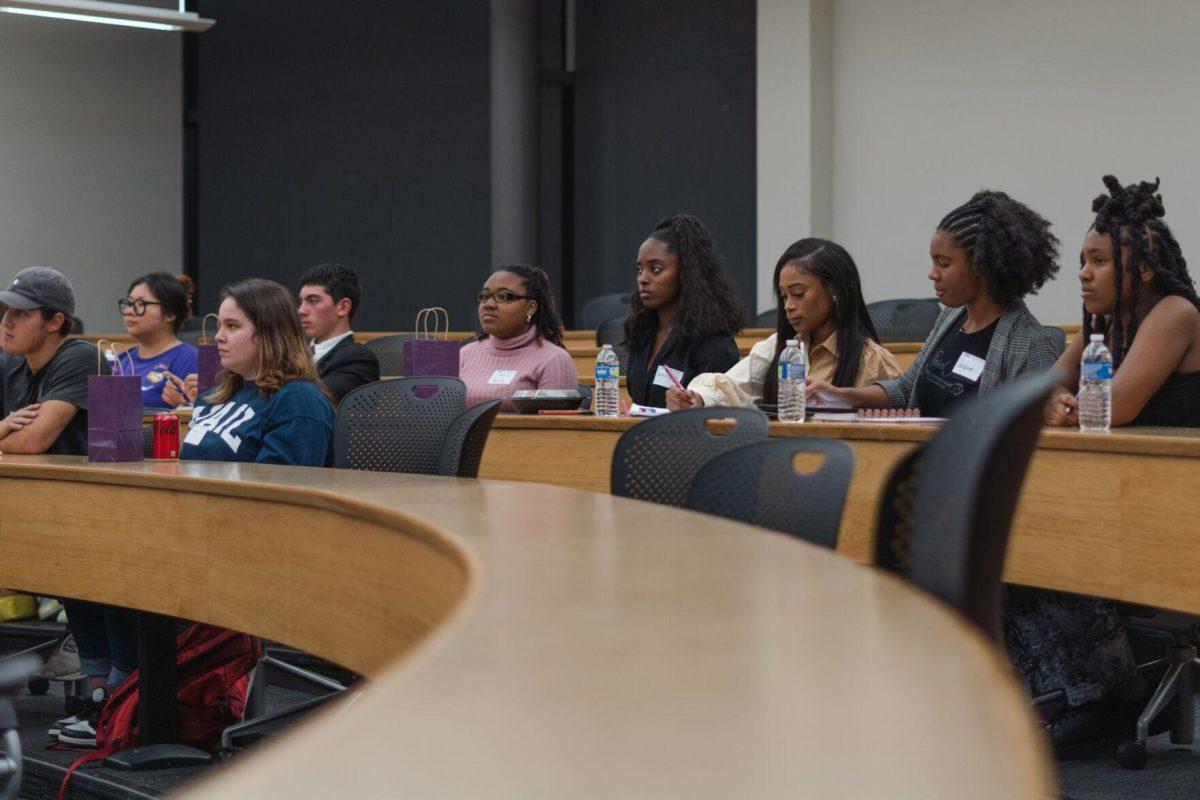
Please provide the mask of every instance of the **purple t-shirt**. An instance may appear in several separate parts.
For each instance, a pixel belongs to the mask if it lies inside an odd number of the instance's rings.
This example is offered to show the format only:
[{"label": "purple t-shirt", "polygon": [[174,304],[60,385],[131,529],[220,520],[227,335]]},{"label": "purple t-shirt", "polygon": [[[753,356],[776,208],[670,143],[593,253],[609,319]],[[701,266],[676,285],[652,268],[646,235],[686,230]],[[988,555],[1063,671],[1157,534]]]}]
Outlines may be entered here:
[{"label": "purple t-shirt", "polygon": [[182,379],[189,375],[198,371],[198,361],[197,350],[190,345],[182,342],[174,347],[150,359],[143,359],[140,354],[140,347],[131,349],[128,356],[119,350],[119,358],[110,364],[113,369],[113,374],[129,374],[129,364],[132,359],[134,373],[142,378],[142,408],[168,408],[167,404],[161,397],[167,379],[163,373],[168,371]]}]

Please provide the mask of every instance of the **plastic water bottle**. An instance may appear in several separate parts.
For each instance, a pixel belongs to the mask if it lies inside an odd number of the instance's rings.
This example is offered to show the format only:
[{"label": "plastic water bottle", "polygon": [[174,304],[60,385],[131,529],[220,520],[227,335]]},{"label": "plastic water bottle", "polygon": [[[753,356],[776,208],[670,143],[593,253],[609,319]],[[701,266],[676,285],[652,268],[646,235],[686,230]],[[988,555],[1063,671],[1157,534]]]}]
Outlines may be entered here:
[{"label": "plastic water bottle", "polygon": [[1081,359],[1079,387],[1079,422],[1081,431],[1100,432],[1109,432],[1111,423],[1111,391],[1113,372],[1111,355],[1104,343],[1104,335],[1093,333]]},{"label": "plastic water bottle", "polygon": [[594,414],[598,417],[618,417],[620,412],[619,380],[620,370],[619,359],[611,344],[604,344],[595,361]]},{"label": "plastic water bottle", "polygon": [[778,402],[777,409],[779,422],[800,423],[805,421],[806,405],[806,385],[807,359],[805,348],[795,338],[786,341],[786,346],[780,355],[778,365]]}]

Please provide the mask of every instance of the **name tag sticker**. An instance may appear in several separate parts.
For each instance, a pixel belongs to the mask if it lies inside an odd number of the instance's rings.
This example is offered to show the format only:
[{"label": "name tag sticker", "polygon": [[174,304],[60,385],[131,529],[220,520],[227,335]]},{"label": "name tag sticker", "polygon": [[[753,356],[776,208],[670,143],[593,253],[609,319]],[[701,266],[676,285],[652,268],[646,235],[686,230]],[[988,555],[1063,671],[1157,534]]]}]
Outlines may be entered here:
[{"label": "name tag sticker", "polygon": [[517,370],[498,370],[493,372],[487,382],[490,385],[508,385],[513,381],[517,374]]},{"label": "name tag sticker", "polygon": [[652,384],[666,388],[674,388],[676,383],[671,380],[672,374],[676,381],[682,385],[683,371],[674,369],[664,364],[659,366]]},{"label": "name tag sticker", "polygon": [[972,382],[977,381],[981,375],[985,365],[985,360],[969,353],[963,352],[960,356],[956,364],[953,369],[954,374],[961,376]]}]

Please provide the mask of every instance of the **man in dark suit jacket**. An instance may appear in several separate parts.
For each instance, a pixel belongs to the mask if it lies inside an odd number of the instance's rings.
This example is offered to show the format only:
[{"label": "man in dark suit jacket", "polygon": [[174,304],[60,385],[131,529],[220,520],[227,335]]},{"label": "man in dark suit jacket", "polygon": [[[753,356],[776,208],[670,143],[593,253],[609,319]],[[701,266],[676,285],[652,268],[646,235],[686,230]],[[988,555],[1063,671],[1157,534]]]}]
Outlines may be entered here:
[{"label": "man in dark suit jacket", "polygon": [[321,378],[337,403],[354,388],[380,379],[380,369],[377,357],[366,347],[353,341],[351,322],[360,302],[361,291],[356,272],[336,262],[311,267],[301,278],[299,315],[302,328],[311,339],[310,346]]}]

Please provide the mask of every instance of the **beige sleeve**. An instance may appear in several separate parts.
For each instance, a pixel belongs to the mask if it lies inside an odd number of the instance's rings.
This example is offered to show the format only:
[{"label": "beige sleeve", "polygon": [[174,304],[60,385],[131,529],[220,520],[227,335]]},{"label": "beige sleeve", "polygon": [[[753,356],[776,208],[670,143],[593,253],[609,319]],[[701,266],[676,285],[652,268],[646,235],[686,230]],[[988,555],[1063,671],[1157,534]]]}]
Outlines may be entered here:
[{"label": "beige sleeve", "polygon": [[867,386],[880,381],[893,379],[901,375],[903,371],[894,355],[882,345],[868,339],[862,353],[856,386]]},{"label": "beige sleeve", "polygon": [[751,406],[762,397],[764,379],[774,357],[776,333],[766,339],[755,344],[748,355],[724,373],[702,373],[690,382],[687,388],[701,397],[706,406]]}]

